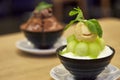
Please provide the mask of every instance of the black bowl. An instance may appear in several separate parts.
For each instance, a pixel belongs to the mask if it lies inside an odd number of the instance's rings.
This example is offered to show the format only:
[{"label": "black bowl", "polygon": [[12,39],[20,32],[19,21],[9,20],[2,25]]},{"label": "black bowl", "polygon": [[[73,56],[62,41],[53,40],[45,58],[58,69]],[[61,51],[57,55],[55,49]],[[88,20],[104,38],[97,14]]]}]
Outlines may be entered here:
[{"label": "black bowl", "polygon": [[48,32],[33,32],[25,30],[22,30],[24,33],[27,39],[37,48],[42,49],[46,49],[51,48],[58,39],[58,37],[59,39],[62,34],[63,30],[64,29],[60,29],[60,30]]},{"label": "black bowl", "polygon": [[61,62],[68,71],[73,75],[76,80],[95,80],[97,76],[101,73],[110,62],[113,56],[114,56],[115,50],[111,47],[109,46],[107,46],[111,48],[110,49],[114,52],[112,54],[106,57],[102,58],[95,59],[91,59],[87,60],[88,59],[84,60],[86,59],[74,59],[65,57],[59,54],[59,52],[63,50],[66,46],[63,46],[57,49],[57,54]]}]

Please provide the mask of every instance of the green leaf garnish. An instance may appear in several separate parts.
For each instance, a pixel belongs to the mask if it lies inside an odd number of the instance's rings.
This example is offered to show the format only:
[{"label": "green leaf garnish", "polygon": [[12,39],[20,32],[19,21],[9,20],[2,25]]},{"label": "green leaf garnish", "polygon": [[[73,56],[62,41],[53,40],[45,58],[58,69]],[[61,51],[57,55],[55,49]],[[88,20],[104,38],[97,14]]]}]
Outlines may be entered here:
[{"label": "green leaf garnish", "polygon": [[75,23],[83,20],[84,18],[83,14],[80,8],[79,7],[75,8],[72,8],[74,9],[69,12],[69,16],[73,16],[77,15],[75,19],[70,21],[70,22],[67,26],[66,24],[65,30],[69,28],[71,25]]},{"label": "green leaf garnish", "polygon": [[75,8],[69,12],[69,16],[72,16],[77,15],[76,19],[74,20],[80,19],[84,19],[83,13],[82,12],[80,8],[78,7],[76,8]]},{"label": "green leaf garnish", "polygon": [[96,26],[97,33],[99,37],[102,37],[103,32],[101,27],[99,23],[96,19],[90,19],[91,22],[94,23],[95,27]]},{"label": "green leaf garnish", "polygon": [[69,12],[69,16],[73,16],[79,13],[75,10],[73,10]]},{"label": "green leaf garnish", "polygon": [[100,25],[96,19],[92,19],[84,21],[84,23],[92,33],[96,34],[100,37],[102,37],[102,33],[103,33]]},{"label": "green leaf garnish", "polygon": [[89,20],[85,21],[84,23],[88,28],[91,32],[97,34],[96,25],[92,22]]},{"label": "green leaf garnish", "polygon": [[83,13],[82,12],[80,8],[78,7],[76,8],[75,8],[69,12],[69,16],[75,16],[76,14],[76,18],[75,19],[70,21],[68,25],[66,25],[65,30],[67,29],[73,24],[77,22],[83,22],[88,28],[91,32],[96,34],[100,37],[102,37],[103,31],[102,33],[102,29],[99,23],[96,19],[92,19],[88,20],[84,19]]},{"label": "green leaf garnish", "polygon": [[42,3],[39,3],[37,7],[34,9],[40,11],[44,9],[49,8],[53,6],[52,4],[49,4],[45,2],[40,2]]},{"label": "green leaf garnish", "polygon": [[63,29],[65,30],[69,28],[70,26],[76,22],[76,20],[71,20],[68,25],[65,25],[67,26]]}]

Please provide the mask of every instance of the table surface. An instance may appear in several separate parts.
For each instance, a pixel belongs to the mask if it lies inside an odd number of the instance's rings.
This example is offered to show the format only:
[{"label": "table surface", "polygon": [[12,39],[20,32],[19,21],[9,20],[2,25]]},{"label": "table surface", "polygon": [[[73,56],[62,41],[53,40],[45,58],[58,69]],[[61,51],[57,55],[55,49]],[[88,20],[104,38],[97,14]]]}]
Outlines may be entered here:
[{"label": "table surface", "polygon": [[[4,35],[0,36],[0,80],[53,80],[50,76],[49,74],[51,69],[56,66],[60,64],[60,62],[58,58],[57,58],[55,54],[47,56],[39,55],[41,56],[31,55],[28,53],[23,52],[17,49],[15,45],[16,41],[20,40],[25,38],[22,32],[18,32],[20,33],[8,34],[10,35]],[[120,23],[120,19],[110,18],[105,18],[103,19],[99,19],[99,21],[102,27],[103,31],[104,32],[103,37],[107,44],[111,45],[116,51],[115,55],[112,60],[111,63],[113,65],[118,66],[116,67],[120,68],[120,61],[119,63],[120,57]],[[65,37],[67,37],[73,31],[72,27],[65,31],[63,35]]]}]

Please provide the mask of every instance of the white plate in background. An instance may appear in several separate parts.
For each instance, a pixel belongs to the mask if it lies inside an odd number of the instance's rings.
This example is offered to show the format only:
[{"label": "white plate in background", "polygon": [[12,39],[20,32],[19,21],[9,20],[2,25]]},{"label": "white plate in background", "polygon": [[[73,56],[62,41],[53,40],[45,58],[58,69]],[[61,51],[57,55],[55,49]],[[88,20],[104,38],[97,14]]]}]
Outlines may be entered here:
[{"label": "white plate in background", "polygon": [[24,39],[20,40],[16,42],[16,47],[20,50],[33,54],[39,54],[46,55],[55,53],[57,48],[61,46],[66,44],[66,39],[62,37],[61,38],[57,40],[57,41],[52,48],[48,49],[39,49],[34,47],[28,40]]}]

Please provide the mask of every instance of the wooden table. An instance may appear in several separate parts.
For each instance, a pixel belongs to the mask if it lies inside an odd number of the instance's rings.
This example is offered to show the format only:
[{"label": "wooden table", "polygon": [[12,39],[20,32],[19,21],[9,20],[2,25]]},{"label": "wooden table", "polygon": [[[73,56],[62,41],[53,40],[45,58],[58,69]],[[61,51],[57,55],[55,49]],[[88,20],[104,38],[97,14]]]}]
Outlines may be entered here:
[{"label": "wooden table", "polygon": [[[17,49],[15,45],[16,41],[17,41],[24,38],[24,35],[20,32],[21,33],[17,33],[6,35],[0,36],[0,80],[54,80],[50,77],[49,73],[52,68],[60,64],[59,59],[55,56],[57,55],[43,56],[37,56],[28,54]],[[107,18],[105,19],[101,19],[99,20],[104,32],[103,37],[107,44],[108,44],[115,48],[116,52],[115,56],[114,57],[110,63],[120,68],[120,35],[120,19],[111,18]],[[64,37],[68,36],[68,34],[72,32],[72,28],[69,28],[63,35]]]}]

